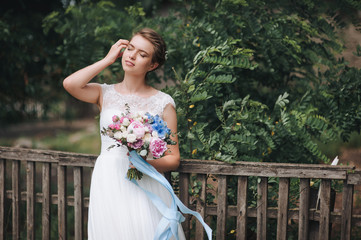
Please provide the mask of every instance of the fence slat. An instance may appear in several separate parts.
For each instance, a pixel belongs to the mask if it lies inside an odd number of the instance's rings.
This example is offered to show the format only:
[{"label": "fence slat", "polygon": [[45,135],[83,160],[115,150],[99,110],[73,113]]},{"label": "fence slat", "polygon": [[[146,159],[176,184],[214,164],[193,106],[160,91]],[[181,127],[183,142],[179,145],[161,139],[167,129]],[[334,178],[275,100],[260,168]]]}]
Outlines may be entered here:
[{"label": "fence slat", "polygon": [[42,197],[42,239],[45,240],[49,240],[50,238],[50,202],[51,198],[50,193],[50,170],[51,166],[50,163],[43,163],[42,170],[42,192],[43,196]]},{"label": "fence slat", "polygon": [[83,192],[82,187],[83,189],[82,178],[83,171],[82,167],[74,167],[74,218],[75,236],[75,240],[82,240],[83,238]]},{"label": "fence slat", "polygon": [[321,187],[320,194],[320,212],[319,233],[319,239],[326,240],[328,240],[330,236],[329,237],[330,229],[330,208],[331,188],[331,180],[327,180],[323,179],[321,182],[320,189]]},{"label": "fence slat", "polygon": [[[188,190],[189,186],[189,174],[187,173],[180,173],[179,176],[179,191],[180,199],[185,206],[189,207],[189,194]],[[185,215],[185,220],[182,224],[183,229],[185,236],[186,239],[190,239],[190,219],[189,215]]]},{"label": "fence slat", "polygon": [[5,181],[6,177],[5,173],[6,165],[6,160],[2,159],[0,159],[0,239],[4,239],[5,237]]},{"label": "fence slat", "polygon": [[27,169],[26,173],[27,177],[27,195],[26,199],[27,203],[27,240],[31,240],[35,239],[35,229],[34,225],[35,221],[35,162],[33,162],[29,161],[28,163],[27,161]]},{"label": "fence slat", "polygon": [[239,240],[246,240],[247,238],[247,210],[248,188],[248,177],[241,176],[243,177],[238,177],[237,201],[237,210],[238,214],[237,219],[237,226],[236,239]]},{"label": "fence slat", "polygon": [[300,187],[299,208],[299,232],[298,230],[299,235],[298,239],[301,240],[306,240],[308,239],[309,225],[309,208],[310,188],[310,179],[306,179],[302,178],[301,180],[300,178]]},{"label": "fence slat", "polygon": [[266,240],[267,236],[267,198],[268,194],[267,192],[268,178],[266,177],[259,177],[260,181],[258,182],[257,191],[258,196],[257,203],[257,240]]},{"label": "fence slat", "polygon": [[288,215],[289,195],[289,189],[290,179],[288,178],[280,178],[279,181],[279,192],[278,207],[277,228],[277,239],[280,240],[287,240],[287,235]]},{"label": "fence slat", "polygon": [[[197,179],[197,180],[201,182],[201,191],[200,189],[198,200],[197,198],[196,211],[202,216],[203,220],[205,218],[206,206],[206,175],[202,174],[198,174]],[[198,221],[196,221],[196,234],[195,239],[203,240],[204,238],[205,232],[202,224]]]},{"label": "fence slat", "polygon": [[67,206],[66,189],[67,184],[66,177],[66,168],[67,167],[58,165],[57,170],[58,177],[57,181],[58,189],[58,229],[59,239],[62,240],[66,240],[67,238],[67,217],[66,210]]},{"label": "fence slat", "polygon": [[20,188],[19,184],[20,174],[20,161],[13,161],[12,164],[12,228],[13,226],[12,231],[13,239],[19,239],[20,237],[20,228],[19,224],[20,218],[19,205],[20,201],[19,196],[20,198]]},{"label": "fence slat", "polygon": [[218,191],[217,202],[217,231],[216,238],[217,240],[221,240],[225,239],[226,230],[227,210],[227,177],[223,175],[218,175],[218,188],[217,193]]},{"label": "fence slat", "polygon": [[344,182],[342,196],[342,204],[341,225],[341,240],[350,240],[351,238],[351,227],[352,215],[353,199],[354,185],[349,184],[348,185],[346,179]]}]

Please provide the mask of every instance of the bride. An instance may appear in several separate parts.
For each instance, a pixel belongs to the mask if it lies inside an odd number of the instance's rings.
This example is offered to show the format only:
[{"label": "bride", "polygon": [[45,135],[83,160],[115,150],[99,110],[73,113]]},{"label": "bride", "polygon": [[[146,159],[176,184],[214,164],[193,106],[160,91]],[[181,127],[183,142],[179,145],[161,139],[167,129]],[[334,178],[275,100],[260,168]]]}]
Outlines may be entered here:
[{"label": "bride", "polygon": [[[126,113],[127,106],[131,113],[140,111],[161,116],[173,133],[177,133],[177,119],[174,100],[170,96],[146,84],[146,74],[160,67],[165,62],[166,46],[160,35],[151,29],[145,28],[135,33],[130,41],[122,39],[118,40],[111,48],[108,53],[103,59],[68,76],[63,83],[64,88],[74,97],[85,102],[96,104],[100,110],[100,128],[107,127],[112,123],[112,115]],[[139,187],[126,179],[126,172],[130,166],[127,148],[123,146],[106,150],[109,146],[114,144],[114,140],[106,136],[101,136],[101,152],[96,161],[91,182],[88,222],[88,239],[97,240],[146,240],[154,239],[157,227],[162,215]],[[124,78],[121,82],[112,85],[93,83],[88,83],[100,72],[115,62],[120,57],[124,73]],[[164,172],[174,170],[179,166],[180,160],[179,149],[178,145],[168,145],[169,149],[164,157],[154,160],[150,158],[146,160],[159,172]],[[146,175],[138,182],[141,187],[159,196],[169,206],[171,202],[171,196],[167,190],[156,181]],[[180,224],[178,224],[178,239],[185,239],[183,231]],[[177,136],[173,135],[172,140],[178,142]]]}]

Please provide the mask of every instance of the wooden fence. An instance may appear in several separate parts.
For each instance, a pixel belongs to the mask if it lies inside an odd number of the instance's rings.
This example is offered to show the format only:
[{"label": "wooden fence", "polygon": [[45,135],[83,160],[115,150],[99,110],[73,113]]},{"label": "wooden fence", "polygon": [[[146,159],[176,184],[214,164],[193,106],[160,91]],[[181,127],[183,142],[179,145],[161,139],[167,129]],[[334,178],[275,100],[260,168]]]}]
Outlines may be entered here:
[{"label": "wooden fence", "polygon": [[[298,239],[330,239],[331,224],[338,224],[340,228],[340,239],[352,239],[352,227],[361,226],[361,215],[353,215],[354,185],[361,184],[361,172],[356,170],[351,166],[341,166],[240,162],[233,165],[215,161],[182,160],[178,170],[179,181],[176,188],[183,203],[199,212],[213,228],[215,239],[272,239],[267,233],[271,232],[267,223],[274,221],[276,239],[286,239],[292,223],[297,225]],[[0,147],[0,239],[33,239],[37,238],[48,239],[86,239],[88,192],[91,171],[97,156],[53,151]],[[187,239],[206,239],[202,225],[187,216],[183,226]],[[342,181],[342,209],[332,212],[331,199],[331,185],[332,181]],[[310,180],[321,179],[320,202],[320,209],[310,208]],[[257,179],[256,190],[257,196],[254,208],[248,204],[252,196],[248,196],[251,178]],[[298,196],[290,196],[290,185],[295,178],[299,184]],[[278,194],[270,199],[268,188],[277,182]],[[227,199],[227,191],[236,192],[236,202],[232,206]],[[190,183],[197,183],[199,192],[194,196],[189,193]],[[316,237],[310,237],[312,224],[310,222],[318,224]],[[213,204],[207,204],[207,194],[213,191],[215,197]],[[275,207],[267,205],[271,201],[276,201],[279,205]],[[296,207],[290,208],[290,201],[296,199]],[[250,231],[250,224],[257,230]],[[277,179],[271,185],[269,179]],[[236,183],[230,186],[230,179]],[[211,175],[215,180],[208,180]],[[208,187],[213,184],[215,189]],[[233,221],[233,226],[229,227]]]}]

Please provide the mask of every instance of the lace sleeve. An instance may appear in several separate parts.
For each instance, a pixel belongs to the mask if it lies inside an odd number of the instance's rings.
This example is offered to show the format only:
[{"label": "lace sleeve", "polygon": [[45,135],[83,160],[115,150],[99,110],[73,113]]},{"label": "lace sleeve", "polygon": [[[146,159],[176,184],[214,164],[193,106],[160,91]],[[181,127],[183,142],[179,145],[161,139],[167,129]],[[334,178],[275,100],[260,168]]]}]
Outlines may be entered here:
[{"label": "lace sleeve", "polygon": [[164,95],[162,103],[162,112],[164,111],[165,107],[169,104],[171,104],[175,109],[176,107],[176,105],[174,99],[169,95],[164,93]]}]

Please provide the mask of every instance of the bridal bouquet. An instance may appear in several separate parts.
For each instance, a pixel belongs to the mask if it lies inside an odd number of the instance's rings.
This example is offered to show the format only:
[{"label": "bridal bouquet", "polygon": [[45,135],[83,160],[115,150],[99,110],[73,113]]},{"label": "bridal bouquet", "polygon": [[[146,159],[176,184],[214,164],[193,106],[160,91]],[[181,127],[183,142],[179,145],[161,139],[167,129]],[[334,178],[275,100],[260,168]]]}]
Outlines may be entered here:
[{"label": "bridal bouquet", "polygon": [[[101,134],[109,136],[116,141],[116,144],[110,146],[108,150],[116,146],[127,146],[129,152],[134,150],[145,160],[147,156],[151,156],[155,159],[163,157],[167,149],[167,145],[175,145],[176,143],[170,138],[171,132],[166,123],[157,115],[154,116],[148,113],[144,113],[140,112],[135,114],[127,113],[119,116],[115,115],[111,118],[113,123],[106,128],[103,127]],[[128,168],[127,176],[130,180],[134,179],[138,180],[142,178],[143,174],[135,168]]]}]

